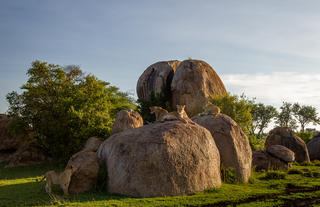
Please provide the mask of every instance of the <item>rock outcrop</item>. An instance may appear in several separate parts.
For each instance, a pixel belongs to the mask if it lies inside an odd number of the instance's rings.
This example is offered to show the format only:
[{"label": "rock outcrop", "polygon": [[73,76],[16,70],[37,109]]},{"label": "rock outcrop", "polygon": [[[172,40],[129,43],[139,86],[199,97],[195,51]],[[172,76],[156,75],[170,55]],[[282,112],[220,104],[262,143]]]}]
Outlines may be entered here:
[{"label": "rock outcrop", "polygon": [[136,128],[143,126],[143,119],[139,113],[131,109],[126,109],[128,110],[121,110],[118,114],[112,128],[111,135],[117,133],[118,133],[127,129]]},{"label": "rock outcrop", "polygon": [[172,100],[172,106],[175,110],[176,105],[186,105],[186,111],[190,118],[202,112],[203,108],[206,104],[208,99],[214,95],[222,95],[227,94],[225,87],[223,83],[217,74],[208,63],[200,60],[185,60],[178,66],[175,73],[171,84]]},{"label": "rock outcrop", "polygon": [[180,121],[168,121],[163,123],[157,123],[149,124],[139,128],[127,130],[113,135],[103,142],[100,146],[97,153],[99,158],[104,161],[107,167],[108,175],[108,189],[110,193],[115,193],[139,197],[169,196],[189,194],[211,188],[221,186],[220,163],[220,158],[218,150],[212,137],[209,131],[199,125],[191,124],[187,124]]},{"label": "rock outcrop", "polygon": [[192,118],[193,121],[202,126],[208,129],[211,133],[219,150],[221,159],[221,163],[223,167],[230,168],[234,168],[238,179],[244,182],[248,181],[251,174],[252,153],[248,138],[247,137],[237,123],[228,116],[223,114],[216,116],[212,115],[200,116],[196,116]]},{"label": "rock outcrop", "polygon": [[316,136],[318,137],[315,137],[307,143],[308,153],[309,151],[310,160],[320,160],[320,136]]},{"label": "rock outcrop", "polygon": [[286,147],[291,150],[295,153],[295,159],[298,163],[305,162],[310,162],[308,150],[305,143],[304,142],[300,137],[296,136],[292,130],[288,128],[282,127],[277,127],[270,131],[265,143],[265,149],[269,148],[272,145],[281,145]]},{"label": "rock outcrop", "polygon": [[95,152],[97,151],[99,147],[102,142],[102,140],[98,138],[94,137],[92,137],[88,139],[83,150],[84,151],[90,151]]},{"label": "rock outcrop", "polygon": [[75,166],[76,171],[73,172],[69,186],[69,193],[73,194],[78,193],[87,192],[91,190],[93,186],[97,183],[99,168],[99,160],[95,152],[89,151],[80,151],[72,156],[68,162],[66,169],[70,169]]},{"label": "rock outcrop", "polygon": [[137,93],[138,97],[145,100],[150,101],[150,97],[152,92],[161,96],[169,97],[171,96],[170,87],[171,82],[175,71],[177,67],[180,63],[180,61],[174,60],[170,61],[164,61],[158,62],[149,66],[143,73],[140,77],[137,84]]}]

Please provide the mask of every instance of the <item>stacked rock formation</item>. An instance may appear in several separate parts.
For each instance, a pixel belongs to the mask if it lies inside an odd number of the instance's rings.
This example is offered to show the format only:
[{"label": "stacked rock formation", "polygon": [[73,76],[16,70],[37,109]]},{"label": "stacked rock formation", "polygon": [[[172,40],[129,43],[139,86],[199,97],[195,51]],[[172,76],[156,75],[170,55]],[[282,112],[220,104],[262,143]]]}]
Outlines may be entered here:
[{"label": "stacked rock formation", "polygon": [[295,153],[289,149],[281,145],[272,145],[266,150],[261,150],[255,151],[253,152],[253,156],[252,165],[258,169],[271,170],[283,169],[286,170],[290,169],[292,167],[292,163],[295,159]]},{"label": "stacked rock formation", "polygon": [[191,117],[201,112],[202,112],[203,106],[207,103],[208,99],[214,95],[223,95],[227,93],[223,83],[219,77],[209,64],[200,60],[186,60],[182,62],[174,61],[159,62],[148,67],[141,76],[137,84],[137,94],[140,99],[148,100],[152,92],[159,95],[165,96],[170,102],[172,108],[176,110],[176,105],[186,105],[186,111],[190,118]]},{"label": "stacked rock formation", "polygon": [[140,114],[137,112],[131,109],[127,109],[129,110],[121,110],[118,114],[112,128],[111,135],[125,130],[127,129],[136,128],[143,126],[143,120]]},{"label": "stacked rock formation", "polygon": [[277,127],[270,131],[265,143],[265,149],[266,149],[273,145],[281,145],[286,147],[295,153],[295,159],[298,163],[305,162],[310,162],[308,150],[305,143],[300,137],[296,136],[292,130],[288,128],[282,127]]}]

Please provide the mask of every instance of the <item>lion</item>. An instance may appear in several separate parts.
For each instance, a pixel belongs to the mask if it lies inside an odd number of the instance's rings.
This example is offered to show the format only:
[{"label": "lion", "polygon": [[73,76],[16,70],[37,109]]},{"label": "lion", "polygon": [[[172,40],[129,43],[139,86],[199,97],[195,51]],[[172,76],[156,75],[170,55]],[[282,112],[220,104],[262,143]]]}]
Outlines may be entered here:
[{"label": "lion", "polygon": [[215,117],[219,116],[221,111],[219,107],[209,102],[207,102],[205,106],[204,105],[204,109],[203,112],[198,115],[202,116],[209,115],[214,115]]},{"label": "lion", "polygon": [[184,109],[185,109],[185,105],[176,105],[177,109],[177,111],[169,112],[161,107],[155,106],[150,107],[151,114],[155,114],[156,116],[156,121],[164,122],[165,121],[175,120],[179,120],[185,123],[193,123],[193,121],[189,118]]},{"label": "lion", "polygon": [[40,181],[46,179],[45,191],[49,194],[51,194],[51,184],[55,184],[60,186],[64,193],[64,195],[69,195],[68,190],[71,179],[71,177],[74,171],[76,170],[74,166],[71,166],[71,167],[64,170],[63,172],[59,173],[56,172],[52,170],[45,173],[43,177]]}]

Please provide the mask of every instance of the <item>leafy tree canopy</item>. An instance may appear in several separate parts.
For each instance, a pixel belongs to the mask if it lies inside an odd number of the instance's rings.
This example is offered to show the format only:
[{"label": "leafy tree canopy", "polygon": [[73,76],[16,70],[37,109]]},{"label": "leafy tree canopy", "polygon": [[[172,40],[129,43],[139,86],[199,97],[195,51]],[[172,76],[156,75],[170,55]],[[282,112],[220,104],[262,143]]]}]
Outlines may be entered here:
[{"label": "leafy tree canopy", "polygon": [[88,138],[92,136],[105,137],[109,135],[112,125],[118,111],[122,109],[131,108],[135,107],[134,102],[128,94],[120,92],[118,88],[98,79],[93,74],[85,75],[77,66],[70,66],[66,68],[44,62],[34,61],[31,68],[26,72],[29,78],[26,84],[22,85],[23,92],[20,94],[14,91],[8,94],[7,97],[9,104],[8,114],[14,118],[10,128],[19,133],[32,134],[37,144],[52,155],[56,157],[66,157],[80,149]]},{"label": "leafy tree canopy", "polygon": [[319,124],[320,122],[320,118],[319,120],[318,115],[315,107],[305,105],[301,105],[297,103],[294,103],[292,107],[293,114],[294,116],[300,124],[301,128],[301,131],[304,132],[307,124],[312,123],[315,125]]},{"label": "leafy tree canopy", "polygon": [[263,133],[263,130],[266,129],[271,122],[273,118],[275,118],[278,114],[276,108],[270,105],[265,105],[261,103],[257,103],[259,104],[253,104],[253,106],[251,112],[253,120],[252,123],[251,130],[250,134],[255,134],[256,129],[257,131],[257,137],[260,138]]},{"label": "leafy tree canopy", "polygon": [[238,95],[234,95],[226,94],[228,95],[224,95],[214,96],[212,99],[213,104],[217,105],[221,110],[221,113],[225,114],[231,117],[242,129],[246,134],[248,134],[250,130],[252,123],[252,118],[251,111],[253,106],[254,100],[249,98],[243,94],[239,96]]},{"label": "leafy tree canopy", "polygon": [[296,121],[293,115],[293,104],[287,102],[283,102],[283,104],[280,108],[280,111],[276,119],[276,124],[277,124],[281,127],[288,127],[294,130],[297,128]]}]

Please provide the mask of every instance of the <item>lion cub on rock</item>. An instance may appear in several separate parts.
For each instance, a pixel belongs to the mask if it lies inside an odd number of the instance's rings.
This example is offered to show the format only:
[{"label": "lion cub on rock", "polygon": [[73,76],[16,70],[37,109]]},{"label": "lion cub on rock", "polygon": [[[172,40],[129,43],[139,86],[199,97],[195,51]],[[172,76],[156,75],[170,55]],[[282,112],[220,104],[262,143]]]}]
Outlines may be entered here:
[{"label": "lion cub on rock", "polygon": [[177,105],[177,111],[171,112],[170,113],[166,110],[160,107],[156,106],[154,106],[150,107],[151,114],[155,114],[156,118],[156,121],[161,121],[159,122],[174,120],[179,120],[185,123],[194,123],[188,116],[185,111],[185,105]]},{"label": "lion cub on rock", "polygon": [[55,184],[60,186],[64,193],[64,195],[69,195],[68,190],[71,179],[72,174],[75,170],[75,167],[71,166],[71,168],[65,169],[63,172],[59,173],[56,172],[52,170],[53,171],[50,171],[46,172],[44,176],[40,181],[46,179],[46,182],[45,189],[48,194],[51,194],[51,184]]}]

